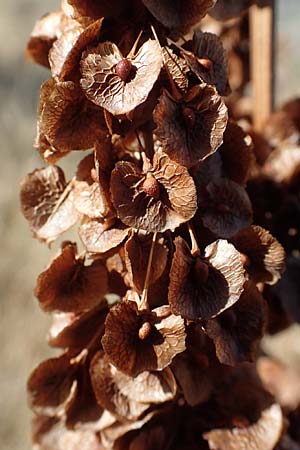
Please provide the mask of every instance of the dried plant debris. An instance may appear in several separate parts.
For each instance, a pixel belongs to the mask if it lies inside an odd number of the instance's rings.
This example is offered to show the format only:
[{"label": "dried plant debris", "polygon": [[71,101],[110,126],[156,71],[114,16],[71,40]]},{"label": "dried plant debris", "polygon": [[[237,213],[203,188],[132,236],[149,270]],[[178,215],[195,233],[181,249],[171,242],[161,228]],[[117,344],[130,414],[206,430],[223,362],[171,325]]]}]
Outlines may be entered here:
[{"label": "dried plant debris", "polygon": [[82,56],[81,67],[81,72],[82,76],[81,83],[82,88],[88,99],[97,105],[106,109],[114,115],[119,115],[128,113],[146,100],[160,73],[162,62],[162,51],[158,43],[154,40],[150,39],[142,45],[136,55],[130,54],[126,57],[122,55],[116,44],[109,42],[100,43],[97,47],[88,49]]},{"label": "dried plant debris", "polygon": [[223,101],[214,88],[205,84],[201,84],[192,88],[182,99],[178,100],[174,99],[168,91],[164,91],[154,112],[154,120],[157,126],[155,132],[162,143],[163,149],[171,158],[179,163],[189,167],[204,159],[216,151],[223,141],[223,134],[225,130],[227,122],[227,109]]},{"label": "dried plant debris", "polygon": [[[189,0],[62,0],[60,9],[41,18],[32,30],[26,52],[29,58],[51,70],[40,91],[35,147],[46,165],[28,174],[21,183],[20,206],[34,237],[49,245],[75,224],[80,244],[73,235],[55,246],[60,248],[37,278],[34,292],[41,309],[52,316],[47,343],[58,352],[35,367],[28,381],[29,402],[34,414],[32,437],[35,450],[239,450],[299,450],[299,376],[267,357],[257,359],[260,342],[265,332],[275,333],[300,320],[299,299],[299,178],[300,170],[299,135],[300,99],[285,103],[267,122],[263,134],[252,128],[248,102],[243,96],[248,78],[249,43],[247,9],[255,1]],[[56,162],[76,151],[79,162],[68,179]],[[219,19],[218,23],[210,17],[200,22],[207,13]]]}]

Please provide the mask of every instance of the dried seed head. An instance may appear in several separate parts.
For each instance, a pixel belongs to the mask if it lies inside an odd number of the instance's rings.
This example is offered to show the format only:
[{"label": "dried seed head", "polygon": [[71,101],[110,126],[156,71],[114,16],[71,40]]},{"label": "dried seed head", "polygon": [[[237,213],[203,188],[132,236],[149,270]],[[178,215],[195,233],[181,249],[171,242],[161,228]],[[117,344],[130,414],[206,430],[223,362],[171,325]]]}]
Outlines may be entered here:
[{"label": "dried seed head", "polygon": [[204,262],[202,261],[200,257],[197,257],[194,264],[193,269],[194,275],[197,280],[203,282],[204,284],[207,280],[209,275],[209,269],[208,265]]},{"label": "dried seed head", "polygon": [[173,160],[189,168],[191,167],[215,152],[221,146],[223,139],[223,134],[226,128],[228,117],[227,108],[221,97],[217,93],[215,88],[203,83],[201,85],[193,86],[178,102],[168,91],[164,90],[154,110],[153,117],[154,121],[157,126],[155,132],[158,138],[161,142],[165,153]]},{"label": "dried seed head", "polygon": [[180,237],[176,237],[175,242],[176,250],[173,257],[170,274],[170,281],[168,294],[168,298],[171,309],[174,314],[180,314],[183,318],[194,321],[201,319],[209,319],[222,313],[227,309],[234,305],[240,298],[245,280],[244,271],[240,258],[240,254],[233,246],[224,240],[219,240],[205,248],[205,259],[203,262],[200,257],[195,258],[192,254],[187,243]]},{"label": "dried seed head", "polygon": [[151,324],[148,322],[144,322],[140,328],[138,333],[140,340],[144,340],[148,338],[151,332]]},{"label": "dried seed head", "polygon": [[132,65],[130,61],[127,59],[125,58],[123,59],[117,63],[115,70],[116,70],[116,74],[120,77],[122,81],[126,82],[132,69]]},{"label": "dried seed head", "polygon": [[143,184],[143,191],[148,195],[156,199],[159,197],[160,191],[159,185],[156,179],[151,172],[149,172],[146,174],[146,178]]}]

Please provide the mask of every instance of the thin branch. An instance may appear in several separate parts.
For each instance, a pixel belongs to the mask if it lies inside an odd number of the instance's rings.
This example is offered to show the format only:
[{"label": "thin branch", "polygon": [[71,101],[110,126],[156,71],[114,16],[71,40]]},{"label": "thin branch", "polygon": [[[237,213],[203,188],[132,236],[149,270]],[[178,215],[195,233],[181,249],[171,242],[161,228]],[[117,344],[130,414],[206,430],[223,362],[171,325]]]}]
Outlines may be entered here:
[{"label": "thin branch", "polygon": [[144,285],[142,296],[140,301],[139,308],[141,310],[145,309],[149,309],[148,300],[148,291],[150,279],[152,263],[153,259],[154,250],[156,242],[157,236],[157,232],[153,233],[153,237],[150,250],[148,262],[146,275]]}]

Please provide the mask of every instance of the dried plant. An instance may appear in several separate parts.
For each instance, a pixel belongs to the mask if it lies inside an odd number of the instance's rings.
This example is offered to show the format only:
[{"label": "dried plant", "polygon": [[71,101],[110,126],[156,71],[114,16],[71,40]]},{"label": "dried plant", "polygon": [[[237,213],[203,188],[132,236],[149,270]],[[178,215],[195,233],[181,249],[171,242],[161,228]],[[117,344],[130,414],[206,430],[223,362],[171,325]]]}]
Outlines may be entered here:
[{"label": "dried plant", "polygon": [[[41,86],[36,147],[47,165],[27,175],[21,184],[21,208],[34,237],[50,245],[75,224],[79,225],[80,252],[75,242],[65,241],[47,268],[38,276],[35,291],[40,307],[54,316],[48,336],[49,346],[60,348],[62,353],[41,363],[32,373],[28,382],[30,405],[34,412],[32,437],[36,450],[176,450],[219,449],[288,450],[299,449],[300,441],[293,428],[299,416],[299,380],[293,377],[297,400],[283,393],[280,380],[288,380],[291,373],[267,360],[255,365],[259,343],[266,330],[277,330],[300,318],[299,307],[293,299],[300,290],[298,277],[299,261],[293,253],[289,219],[293,204],[299,200],[300,151],[292,140],[297,130],[299,136],[299,103],[290,103],[270,119],[263,136],[237,124],[238,99],[245,81],[242,75],[232,100],[223,98],[229,94],[232,75],[223,43],[232,56],[242,25],[239,19],[223,28],[220,21],[221,37],[195,29],[192,37],[180,38],[209,12],[220,20],[246,13],[251,1],[191,0],[185,1],[157,0],[62,0],[61,8],[37,21],[26,49],[28,56],[51,70],[51,77]],[[69,182],[57,163],[71,151],[87,151]],[[293,125],[274,138],[273,128],[285,124],[284,119]],[[285,267],[285,249],[288,254],[287,270],[281,279]],[[280,203],[274,193],[279,194],[286,203]],[[285,416],[290,420],[291,428],[287,428]],[[270,369],[278,378],[269,377]]]}]

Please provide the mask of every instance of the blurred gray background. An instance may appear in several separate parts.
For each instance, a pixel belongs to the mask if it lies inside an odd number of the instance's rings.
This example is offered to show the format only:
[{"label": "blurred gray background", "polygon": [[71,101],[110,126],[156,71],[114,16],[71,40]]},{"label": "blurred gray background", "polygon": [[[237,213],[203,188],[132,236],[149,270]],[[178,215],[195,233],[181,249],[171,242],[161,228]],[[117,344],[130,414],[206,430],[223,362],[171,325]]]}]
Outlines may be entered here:
[{"label": "blurred gray background", "polygon": [[[31,146],[35,135],[35,115],[40,83],[48,77],[47,70],[24,60],[24,47],[35,21],[46,12],[56,9],[59,5],[59,0],[0,0],[0,135],[1,141],[0,188],[0,205],[1,209],[0,224],[1,253],[0,266],[0,343],[0,359],[1,363],[0,378],[0,448],[4,450],[27,450],[31,448],[29,438],[29,427],[30,413],[27,407],[25,387],[28,374],[37,363],[51,354],[46,344],[45,337],[49,318],[40,311],[32,294],[36,276],[47,263],[51,253],[47,247],[32,239],[28,227],[19,210],[19,182],[25,174],[42,165],[40,158]],[[278,0],[278,52],[276,98],[277,104],[296,95],[300,96],[300,54],[299,50],[300,34],[299,24],[300,16],[300,0]],[[270,343],[269,339],[265,343],[266,347],[277,354],[284,348],[281,358],[300,367],[300,332],[295,328],[278,336]]]}]

